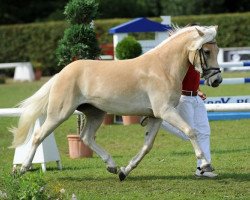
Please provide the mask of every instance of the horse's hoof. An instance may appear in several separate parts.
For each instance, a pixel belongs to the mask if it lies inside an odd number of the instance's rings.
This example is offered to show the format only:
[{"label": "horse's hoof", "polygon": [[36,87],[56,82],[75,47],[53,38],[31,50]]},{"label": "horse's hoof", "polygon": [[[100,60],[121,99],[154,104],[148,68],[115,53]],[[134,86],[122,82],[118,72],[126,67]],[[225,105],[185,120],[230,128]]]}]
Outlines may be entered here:
[{"label": "horse's hoof", "polygon": [[17,167],[16,165],[15,167],[13,167],[12,171],[12,175],[14,178],[18,178],[22,176],[26,171],[22,170],[22,169]]},{"label": "horse's hoof", "polygon": [[126,176],[121,170],[119,173],[119,177],[120,181],[121,181],[125,180]]},{"label": "horse's hoof", "polygon": [[207,164],[203,166],[202,165],[201,170],[204,172],[210,172],[214,171],[214,169],[211,164]]},{"label": "horse's hoof", "polygon": [[13,167],[12,172],[12,176],[15,178],[17,178],[21,176],[19,168],[18,170],[17,167]]},{"label": "horse's hoof", "polygon": [[22,175],[26,173],[30,167],[22,166],[21,167],[19,171],[20,174]]},{"label": "horse's hoof", "polygon": [[117,167],[107,167],[107,171],[111,173],[116,174],[118,173]]}]

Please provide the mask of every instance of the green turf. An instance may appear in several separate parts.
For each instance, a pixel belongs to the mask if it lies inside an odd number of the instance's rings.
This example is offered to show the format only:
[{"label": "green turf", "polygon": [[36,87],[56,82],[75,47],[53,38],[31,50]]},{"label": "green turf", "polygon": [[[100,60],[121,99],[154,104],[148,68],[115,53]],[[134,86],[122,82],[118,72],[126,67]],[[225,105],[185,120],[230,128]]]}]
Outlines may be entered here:
[{"label": "green turf", "polygon": [[[250,124],[250,120],[222,121],[211,121],[211,125],[212,133],[211,138],[212,162],[219,177],[213,180],[202,179],[198,179],[193,176],[196,164],[195,157],[190,143],[181,140],[161,130],[158,135],[155,142],[154,147],[135,170],[130,174],[124,182],[120,182],[117,176],[106,172],[105,165],[94,153],[94,158],[73,160],[69,158],[68,151],[67,134],[76,133],[76,117],[73,116],[56,129],[55,134],[56,140],[62,161],[63,171],[58,171],[54,162],[48,164],[48,171],[41,177],[48,183],[44,186],[48,192],[52,194],[57,194],[57,199],[70,199],[73,193],[80,199],[120,199],[208,199],[249,199],[250,195],[250,162],[249,158],[250,152],[250,141],[249,136]],[[125,126],[121,125],[113,125],[111,126],[102,126],[99,130],[96,137],[97,143],[103,146],[113,157],[119,166],[123,166],[127,164],[132,157],[138,152],[144,141],[144,129],[138,125]],[[0,191],[13,191],[17,185],[6,184],[6,180],[10,179],[12,184],[13,181],[9,173],[11,171],[14,151],[7,148],[11,144],[12,136],[6,128],[12,125],[16,125],[17,118],[0,118]],[[10,83],[0,86],[0,108],[13,106],[23,99],[29,96],[40,87],[43,82],[27,83]],[[249,95],[249,89],[250,85],[239,85],[221,86],[217,89],[213,89],[206,87],[201,88],[210,96],[237,95]],[[34,170],[24,175],[27,178],[35,174],[39,174],[40,165],[35,165]],[[60,189],[65,189],[65,194],[60,194]],[[31,188],[36,186],[24,182]],[[30,182],[35,182],[34,177]]]}]

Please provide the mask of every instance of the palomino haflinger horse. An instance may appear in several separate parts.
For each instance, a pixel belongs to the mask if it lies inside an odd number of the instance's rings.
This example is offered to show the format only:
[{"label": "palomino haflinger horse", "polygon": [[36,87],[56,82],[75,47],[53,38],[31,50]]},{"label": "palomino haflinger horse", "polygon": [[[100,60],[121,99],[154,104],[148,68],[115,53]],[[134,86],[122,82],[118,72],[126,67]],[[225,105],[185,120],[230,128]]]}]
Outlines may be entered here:
[{"label": "palomino haflinger horse", "polygon": [[[62,71],[54,76],[46,83],[32,96],[23,101],[20,106],[23,110],[19,120],[18,127],[11,130],[14,134],[14,139],[11,147],[16,147],[26,142],[29,138],[28,133],[37,118],[42,115],[46,118],[44,124],[35,132],[31,149],[20,169],[21,174],[30,168],[36,150],[40,143],[64,121],[69,118],[76,109],[84,113],[86,117],[86,125],[81,133],[81,137],[84,143],[88,145],[106,164],[109,172],[119,175],[120,180],[124,180],[129,173],[136,167],[143,158],[151,149],[156,136],[163,119],[182,131],[189,137],[194,149],[196,157],[202,160],[202,171],[212,171],[211,165],[205,158],[196,140],[196,134],[175,110],[180,98],[182,81],[191,63],[200,74],[206,79],[206,84],[213,87],[217,87],[222,81],[220,71],[217,60],[218,48],[215,39],[217,32],[217,26],[190,26],[192,27],[179,28],[167,39],[150,51],[136,58],[127,60],[104,61],[96,60],[80,60],[73,62],[65,67]],[[106,112],[121,115],[129,115],[150,116],[147,124],[144,144],[139,152],[129,163],[126,167],[118,168],[111,156],[103,148],[96,144],[94,137],[97,130],[102,123]]]}]

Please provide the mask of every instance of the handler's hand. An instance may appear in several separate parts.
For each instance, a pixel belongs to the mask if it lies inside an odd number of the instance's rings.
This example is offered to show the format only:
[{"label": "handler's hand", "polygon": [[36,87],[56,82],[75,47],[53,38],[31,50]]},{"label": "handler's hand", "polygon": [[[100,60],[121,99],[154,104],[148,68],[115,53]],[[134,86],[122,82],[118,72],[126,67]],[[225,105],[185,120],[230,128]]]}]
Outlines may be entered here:
[{"label": "handler's hand", "polygon": [[205,93],[201,92],[203,91],[198,91],[198,95],[200,96],[202,100],[205,100],[207,98]]}]

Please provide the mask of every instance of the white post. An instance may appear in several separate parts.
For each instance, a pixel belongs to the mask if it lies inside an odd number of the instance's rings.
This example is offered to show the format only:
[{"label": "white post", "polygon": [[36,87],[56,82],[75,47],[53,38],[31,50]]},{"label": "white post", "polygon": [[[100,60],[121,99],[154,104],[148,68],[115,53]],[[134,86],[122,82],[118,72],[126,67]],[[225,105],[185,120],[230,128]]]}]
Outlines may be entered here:
[{"label": "white post", "polygon": [[220,63],[224,62],[224,56],[223,58],[224,52],[225,51],[221,48],[220,47],[219,52],[217,57],[218,63]]},{"label": "white post", "polygon": [[167,25],[171,25],[171,16],[159,16],[163,19],[162,20],[161,24]]},{"label": "white post", "polygon": [[30,62],[26,62],[22,63],[18,63],[18,64],[15,69],[14,76],[14,80],[17,81],[33,81],[34,79],[34,72],[32,66]]},{"label": "white post", "polygon": [[[54,135],[52,132],[38,147],[33,160],[32,163],[41,163],[43,173],[44,172],[46,171],[46,164],[47,162],[56,161],[57,163],[58,169],[62,169],[60,155],[59,157],[59,153],[55,140]],[[43,124],[44,120],[45,119],[40,118],[36,120],[35,125],[33,130],[30,130],[29,134],[31,134],[31,137],[27,143],[20,146],[16,148],[13,163],[13,168],[15,168],[17,164],[22,164],[26,156],[31,148],[32,142],[34,135],[33,133]]]}]

